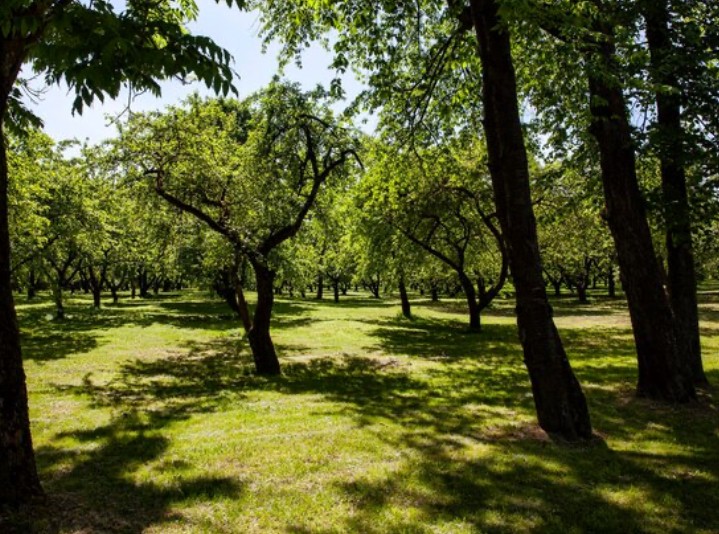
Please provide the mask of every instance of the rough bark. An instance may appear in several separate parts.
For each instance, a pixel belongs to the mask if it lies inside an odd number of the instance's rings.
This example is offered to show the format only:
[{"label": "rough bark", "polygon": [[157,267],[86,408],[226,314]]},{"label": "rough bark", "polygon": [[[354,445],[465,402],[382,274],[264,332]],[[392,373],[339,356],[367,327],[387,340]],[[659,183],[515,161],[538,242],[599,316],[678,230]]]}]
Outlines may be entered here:
[{"label": "rough bark", "polygon": [[0,505],[22,503],[42,494],[42,490],[37,473],[30,429],[26,383],[21,352],[19,331],[12,293],[8,209],[8,170],[4,126],[8,96],[20,67],[20,61],[9,65],[7,59],[9,54],[7,41],[0,38]]},{"label": "rough bark", "polygon": [[[628,304],[636,346],[639,371],[637,391],[640,396],[672,402],[685,402],[695,397],[693,382],[678,340],[675,319],[662,284],[662,278],[652,241],[643,201],[637,180],[634,148],[624,96],[618,84],[612,82],[608,74],[614,70],[614,46],[607,40],[603,40],[589,58],[591,66],[588,70],[590,109],[592,118],[591,131],[599,146],[601,171],[606,207],[605,214],[614,240]],[[604,35],[611,35],[611,28],[601,28]]]},{"label": "rough bark", "polygon": [[[703,367],[701,353],[694,259],[691,230],[690,214],[685,171],[684,132],[681,123],[681,95],[677,92],[658,91],[656,95],[657,114],[656,137],[660,162],[664,208],[668,274],[667,278],[670,303],[677,321],[679,341],[685,350],[695,385],[707,385],[707,380]],[[651,75],[656,85],[678,89],[678,60],[670,36],[668,6],[666,0],[644,1],[643,9],[646,22],[646,32],[651,58]]]},{"label": "rough bark", "polygon": [[517,101],[516,81],[512,59],[509,34],[500,25],[497,0],[470,0],[472,21],[477,37],[479,54],[482,62],[484,124],[495,202],[507,249],[516,292],[519,335],[524,353],[524,359],[530,377],[539,424],[547,433],[572,441],[588,439],[593,435],[585,398],[579,383],[573,373],[554,323],[543,280],[535,221],[530,193],[528,164]]},{"label": "rough bark", "polygon": [[272,270],[258,263],[253,263],[256,277],[257,301],[253,317],[252,325],[248,333],[248,337],[257,373],[261,375],[280,375],[280,365],[270,333],[270,322],[274,299],[273,285],[275,274]]}]

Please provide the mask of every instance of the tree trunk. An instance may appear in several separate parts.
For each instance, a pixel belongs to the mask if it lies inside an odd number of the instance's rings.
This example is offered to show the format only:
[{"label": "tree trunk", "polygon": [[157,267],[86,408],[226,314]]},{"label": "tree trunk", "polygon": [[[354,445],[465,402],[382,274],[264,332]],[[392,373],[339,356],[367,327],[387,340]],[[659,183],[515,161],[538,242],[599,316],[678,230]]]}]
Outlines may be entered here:
[{"label": "tree trunk", "polygon": [[614,266],[610,265],[608,270],[607,279],[607,285],[608,295],[611,299],[616,297],[616,284],[615,279]]},{"label": "tree trunk", "polygon": [[110,288],[112,299],[113,305],[117,305],[119,300],[118,289],[113,283],[111,286],[110,284]]},{"label": "tree trunk", "polygon": [[[636,175],[634,147],[623,93],[619,85],[609,79],[609,73],[614,71],[615,53],[612,43],[601,41],[596,56],[604,69],[596,69],[596,61],[589,61],[594,67],[588,71],[592,123],[590,129],[599,146],[601,171],[606,207],[606,217],[615,243],[633,328],[638,360],[639,373],[637,393],[641,396],[673,402],[685,402],[695,397],[693,382],[677,337],[675,320],[662,284],[662,279],[653,244]],[[602,28],[604,34],[611,35],[612,29]]]},{"label": "tree trunk", "polygon": [[[692,243],[690,213],[685,172],[684,132],[681,123],[681,93],[661,91],[656,93],[657,115],[656,138],[660,160],[666,231],[666,241],[668,272],[668,286],[670,301],[678,327],[679,340],[683,349],[687,351],[687,358],[695,385],[704,385],[708,383],[703,367],[701,353],[694,259]],[[646,21],[646,32],[651,58],[651,74],[655,84],[675,89],[679,88],[677,69],[681,68],[669,34],[669,12],[666,0],[644,1],[644,14]]]},{"label": "tree trunk", "polygon": [[496,207],[506,244],[516,292],[518,329],[532,386],[534,400],[540,425],[547,433],[572,441],[589,439],[593,435],[585,398],[580,385],[573,373],[554,323],[543,280],[536,228],[530,192],[528,164],[517,100],[518,99],[509,34],[500,25],[497,0],[470,0],[472,20],[476,32],[479,54],[482,62],[484,125]]},{"label": "tree trunk", "polygon": [[28,300],[33,299],[36,295],[36,290],[37,282],[35,270],[34,268],[31,268],[29,274],[28,279],[27,296]]},{"label": "tree trunk", "polygon": [[248,338],[254,360],[257,373],[261,375],[280,375],[280,364],[270,334],[270,325],[274,296],[273,285],[275,273],[271,270],[255,262],[253,266],[255,271],[257,290],[257,302],[251,327],[248,333]]},{"label": "tree trunk", "polygon": [[480,309],[477,301],[476,292],[473,283],[464,272],[458,272],[461,286],[466,298],[469,316],[469,330],[473,332],[480,332],[481,328]]},{"label": "tree trunk", "polygon": [[[0,505],[23,503],[43,493],[37,474],[30,430],[26,381],[22,360],[19,331],[12,294],[9,227],[8,214],[8,171],[4,129],[4,118],[6,114],[7,99],[17,73],[13,76],[6,64],[0,64]],[[5,55],[6,43],[0,36],[0,61]]]},{"label": "tree trunk", "polygon": [[401,302],[402,315],[408,319],[412,319],[411,311],[411,307],[403,277],[400,277],[398,284],[399,291]]},{"label": "tree trunk", "polygon": [[104,276],[98,277],[93,267],[88,267],[87,277],[87,281],[92,293],[93,299],[93,305],[95,309],[101,309],[101,292],[103,281]]},{"label": "tree trunk", "polygon": [[557,297],[561,296],[561,292],[562,280],[561,278],[557,280],[551,279],[550,278],[550,283],[552,286],[554,291],[554,295]]},{"label": "tree trunk", "polygon": [[333,282],[333,288],[334,302],[337,303],[339,302],[339,283],[336,279]]},{"label": "tree trunk", "polygon": [[438,302],[439,300],[438,288],[434,285],[430,287],[431,301],[434,302]]},{"label": "tree trunk", "polygon": [[588,304],[587,291],[587,280],[583,279],[578,281],[576,285],[578,299],[579,303],[584,304]]},{"label": "tree trunk", "polygon": [[237,312],[240,316],[243,328],[248,335],[252,327],[252,322],[250,316],[248,304],[244,295],[243,284],[241,272],[244,272],[244,265],[243,267],[235,269],[232,277],[237,307]]},{"label": "tree trunk", "polygon": [[323,298],[323,291],[324,287],[323,282],[323,278],[321,274],[318,277],[316,296],[317,301],[318,300],[322,300]]},{"label": "tree trunk", "polygon": [[64,311],[62,282],[59,279],[53,286],[52,292],[55,305],[56,315],[56,320],[64,320],[65,316],[65,311]]}]

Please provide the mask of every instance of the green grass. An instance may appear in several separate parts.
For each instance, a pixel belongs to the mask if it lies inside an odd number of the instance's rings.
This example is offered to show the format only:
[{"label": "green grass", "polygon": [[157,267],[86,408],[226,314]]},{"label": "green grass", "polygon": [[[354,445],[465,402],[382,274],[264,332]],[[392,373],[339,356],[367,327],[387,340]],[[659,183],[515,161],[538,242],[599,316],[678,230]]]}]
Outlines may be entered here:
[{"label": "green grass", "polygon": [[[413,321],[400,318],[398,301],[352,297],[340,303],[279,299],[273,332],[285,374],[276,378],[254,377],[246,341],[224,305],[196,291],[146,300],[125,301],[94,313],[85,297],[70,299],[65,323],[47,321],[50,303],[18,301],[37,458],[47,500],[0,521],[1,532],[365,532],[716,532],[719,528],[719,412],[715,404],[718,389],[703,393],[698,404],[672,408],[633,398],[635,363],[627,316],[621,301],[596,299],[591,306],[577,306],[568,298],[555,301],[556,316],[573,365],[587,395],[596,432],[604,439],[588,447],[567,447],[550,442],[536,427],[531,395],[516,336],[511,302],[505,300],[483,316],[483,333],[467,334],[461,301],[415,301]],[[703,344],[707,374],[714,385],[719,383],[719,294],[702,293]]]}]

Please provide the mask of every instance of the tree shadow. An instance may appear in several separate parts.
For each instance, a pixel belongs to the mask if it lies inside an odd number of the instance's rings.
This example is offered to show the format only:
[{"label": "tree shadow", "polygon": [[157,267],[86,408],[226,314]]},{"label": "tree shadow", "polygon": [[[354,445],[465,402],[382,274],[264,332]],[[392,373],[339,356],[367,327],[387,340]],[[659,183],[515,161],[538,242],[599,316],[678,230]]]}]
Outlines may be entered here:
[{"label": "tree shadow", "polygon": [[[368,320],[375,343],[366,348],[384,356],[318,358],[283,363],[284,376],[269,378],[253,376],[250,356],[242,340],[223,338],[206,343],[190,343],[179,351],[152,362],[138,360],[127,362],[110,382],[98,383],[90,376],[72,391],[88,397],[95,406],[111,407],[122,416],[95,431],[72,433],[72,438],[101,445],[84,452],[47,447],[37,453],[43,471],[55,474],[48,485],[60,530],[138,532],[151,525],[173,520],[168,509],[186,499],[237,495],[242,490],[229,479],[188,479],[171,488],[136,482],[126,476],[162,454],[169,444],[161,432],[168,423],[236,404],[252,391],[268,390],[288,395],[317,394],[338,405],[340,412],[407,459],[378,479],[360,471],[332,482],[354,510],[336,530],[356,532],[435,532],[439,522],[451,530],[495,531],[618,532],[712,530],[717,523],[719,466],[719,414],[711,396],[692,406],[668,407],[633,398],[635,365],[632,340],[626,329],[614,328],[562,330],[570,358],[586,391],[595,428],[602,435],[625,445],[612,449],[601,442],[585,447],[564,447],[547,440],[534,422],[533,404],[514,325],[486,325],[482,335],[469,335],[459,320],[418,318],[412,321],[386,319]],[[323,532],[297,520],[285,527],[291,532]],[[404,509],[414,511],[383,523],[377,519]],[[85,487],[99,472],[106,483]],[[719,382],[719,371],[709,371],[710,381]],[[645,501],[644,508],[621,500]],[[70,512],[61,512],[68,501]],[[55,468],[70,463],[71,469]]]},{"label": "tree shadow", "polygon": [[143,467],[160,457],[168,447],[168,440],[161,435],[155,421],[141,424],[135,414],[129,414],[106,425],[89,431],[78,431],[61,434],[58,438],[72,438],[86,445],[76,449],[58,448],[49,446],[36,449],[36,457],[41,471],[52,474],[43,481],[48,496],[45,501],[31,506],[8,518],[6,526],[0,522],[4,532],[12,533],[39,532],[57,533],[64,532],[108,532],[141,533],[151,526],[176,521],[181,518],[171,512],[173,505],[200,501],[211,501],[219,497],[237,498],[243,489],[236,480],[224,477],[192,477],[185,475],[173,478],[172,482],[162,484],[133,477]]},{"label": "tree shadow", "polygon": [[96,336],[86,333],[74,331],[64,332],[56,328],[35,328],[31,330],[22,330],[21,335],[21,342],[23,361],[46,362],[61,359],[74,354],[81,354],[97,348],[99,344]]}]

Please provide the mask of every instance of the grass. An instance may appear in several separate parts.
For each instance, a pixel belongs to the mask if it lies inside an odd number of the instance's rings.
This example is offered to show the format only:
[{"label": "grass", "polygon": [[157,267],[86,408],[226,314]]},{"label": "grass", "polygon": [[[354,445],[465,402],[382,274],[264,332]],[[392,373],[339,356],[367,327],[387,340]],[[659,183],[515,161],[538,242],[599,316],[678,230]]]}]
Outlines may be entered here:
[{"label": "grass", "polygon": [[[48,321],[49,300],[19,304],[37,460],[48,499],[21,512],[0,518],[1,532],[193,532],[381,533],[418,532],[716,532],[719,527],[719,414],[714,387],[692,406],[668,407],[633,398],[635,363],[627,316],[622,301],[596,299],[591,306],[578,306],[566,298],[555,301],[556,317],[573,365],[587,395],[595,429],[603,439],[588,447],[567,447],[550,442],[536,427],[527,376],[522,363],[509,300],[485,314],[482,334],[467,334],[461,301],[414,301],[414,321],[400,317],[398,302],[352,296],[340,303],[279,299],[273,333],[285,372],[278,378],[254,377],[246,341],[223,304],[195,291],[146,300],[128,300],[94,313],[84,296],[69,300],[65,323]],[[719,385],[719,293],[710,290],[701,296],[705,363],[711,383]]]}]

